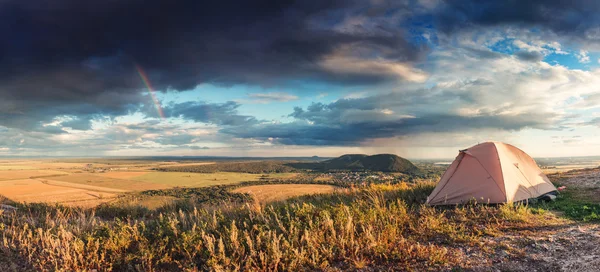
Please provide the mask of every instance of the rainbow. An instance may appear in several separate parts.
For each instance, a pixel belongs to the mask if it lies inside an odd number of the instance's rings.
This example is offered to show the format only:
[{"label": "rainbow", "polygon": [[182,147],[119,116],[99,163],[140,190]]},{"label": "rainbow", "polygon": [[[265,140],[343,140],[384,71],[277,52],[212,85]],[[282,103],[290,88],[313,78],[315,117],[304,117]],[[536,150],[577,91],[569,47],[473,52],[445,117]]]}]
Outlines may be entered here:
[{"label": "rainbow", "polygon": [[139,65],[135,64],[136,69],[139,75],[146,87],[151,98],[160,117],[163,119],[165,118],[161,105],[155,94],[155,91],[150,82],[148,78],[148,77],[144,71]]}]

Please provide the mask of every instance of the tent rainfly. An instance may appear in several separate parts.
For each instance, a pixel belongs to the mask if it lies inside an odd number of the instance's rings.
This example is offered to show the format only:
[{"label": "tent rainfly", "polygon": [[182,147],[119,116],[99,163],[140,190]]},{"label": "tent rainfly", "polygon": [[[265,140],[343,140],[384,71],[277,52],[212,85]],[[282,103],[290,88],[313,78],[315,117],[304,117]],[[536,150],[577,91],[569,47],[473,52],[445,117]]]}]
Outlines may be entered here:
[{"label": "tent rainfly", "polygon": [[456,158],[443,175],[440,181],[427,200],[427,204],[434,205],[459,204],[474,200],[480,203],[510,203],[539,197],[557,190],[543,173],[532,158],[521,150],[509,144],[498,142],[485,142],[464,150],[461,150]]}]

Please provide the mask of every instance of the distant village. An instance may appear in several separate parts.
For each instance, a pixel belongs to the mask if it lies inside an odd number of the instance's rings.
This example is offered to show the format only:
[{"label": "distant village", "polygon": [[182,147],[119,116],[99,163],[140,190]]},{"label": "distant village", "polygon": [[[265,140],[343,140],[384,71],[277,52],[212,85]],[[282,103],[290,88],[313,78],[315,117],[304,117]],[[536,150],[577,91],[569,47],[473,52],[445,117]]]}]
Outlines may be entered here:
[{"label": "distant village", "polygon": [[83,171],[84,171],[92,173],[102,173],[112,171],[119,171],[126,170],[129,168],[125,167],[94,167],[94,165],[90,163],[89,163],[84,166]]}]

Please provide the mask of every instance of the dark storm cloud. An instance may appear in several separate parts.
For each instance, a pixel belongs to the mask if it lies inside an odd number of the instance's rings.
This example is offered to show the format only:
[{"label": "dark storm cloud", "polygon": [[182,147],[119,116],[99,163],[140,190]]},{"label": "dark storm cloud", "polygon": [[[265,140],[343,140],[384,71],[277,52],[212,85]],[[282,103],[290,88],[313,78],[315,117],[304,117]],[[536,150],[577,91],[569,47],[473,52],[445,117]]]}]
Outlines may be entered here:
[{"label": "dark storm cloud", "polygon": [[448,32],[460,31],[466,27],[510,25],[520,27],[538,27],[542,29],[551,31],[557,34],[591,40],[600,40],[600,32],[597,28],[600,24],[600,19],[597,15],[600,10],[600,2],[584,0],[565,1],[561,0],[533,0],[523,1],[519,0],[497,1],[488,0],[480,1],[446,0],[438,9],[434,16],[439,29]]},{"label": "dark storm cloud", "polygon": [[[389,79],[390,75],[332,73],[318,64],[323,57],[331,54],[342,45],[364,49],[365,54],[385,60],[411,62],[419,59],[424,53],[422,45],[415,45],[405,39],[403,30],[387,20],[388,16],[400,10],[408,11],[408,6],[392,2],[376,5],[361,1],[281,1],[264,0],[242,1],[165,1],[157,0],[91,1],[62,0],[50,1],[28,1],[6,0],[0,2],[0,91],[0,125],[31,130],[39,129],[40,122],[47,122],[60,115],[80,116],[78,123],[70,123],[74,129],[86,129],[95,115],[125,115],[136,103],[144,103],[146,98],[137,94],[145,88],[136,71],[136,64],[143,68],[157,89],[188,90],[200,83],[232,84],[239,83],[268,85],[292,79],[310,79],[341,83],[373,83]],[[332,28],[346,17],[358,14],[368,17],[371,27],[350,26],[342,32]]]},{"label": "dark storm cloud", "polygon": [[431,115],[429,116],[403,119],[395,121],[383,121],[373,120],[366,122],[333,125],[327,124],[312,124],[301,122],[282,124],[271,124],[248,127],[236,127],[224,129],[221,132],[244,138],[249,138],[272,141],[276,143],[288,145],[356,145],[369,139],[386,138],[430,132],[452,132],[476,129],[486,129],[519,130],[526,127],[543,127],[547,125],[538,120],[544,116],[479,116],[469,117],[453,115]]},{"label": "dark storm cloud", "polygon": [[[188,102],[176,103],[170,103],[162,107],[165,117],[181,118],[197,122],[218,125],[234,126],[243,125],[249,125],[257,123],[257,119],[252,116],[242,115],[238,114],[238,109],[241,105],[236,102],[230,101],[223,103],[212,103],[189,101]],[[153,105],[145,105],[142,111],[148,116],[157,116],[156,110]]]},{"label": "dark storm cloud", "polygon": [[[452,132],[479,129],[496,129],[514,131],[526,128],[537,128],[546,129],[551,128],[551,119],[556,116],[552,114],[534,113],[526,113],[515,115],[507,115],[501,114],[501,110],[485,112],[470,116],[458,115],[449,110],[443,109],[446,105],[441,101],[452,101],[450,107],[459,107],[460,101],[472,103],[472,97],[461,98],[450,92],[441,92],[437,95],[424,101],[424,96],[416,93],[392,93],[357,99],[342,99],[329,104],[314,103],[304,109],[297,106],[289,116],[295,118],[296,122],[279,124],[263,124],[225,128],[220,132],[242,138],[249,138],[289,145],[356,145],[369,139],[386,138],[434,132]],[[420,108],[430,107],[435,104],[441,109],[438,114],[433,111],[424,111]]]},{"label": "dark storm cloud", "polygon": [[541,53],[537,52],[532,52],[520,51],[514,54],[521,60],[525,61],[529,61],[534,62],[542,61],[544,57]]}]

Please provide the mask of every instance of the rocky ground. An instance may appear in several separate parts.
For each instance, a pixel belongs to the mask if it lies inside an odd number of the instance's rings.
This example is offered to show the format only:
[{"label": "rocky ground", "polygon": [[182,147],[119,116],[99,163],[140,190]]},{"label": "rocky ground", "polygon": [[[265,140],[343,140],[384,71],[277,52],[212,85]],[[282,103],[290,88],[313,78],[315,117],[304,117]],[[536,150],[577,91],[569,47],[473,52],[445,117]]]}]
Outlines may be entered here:
[{"label": "rocky ground", "polygon": [[537,230],[527,235],[520,235],[508,236],[500,238],[504,242],[511,244],[516,248],[510,253],[506,253],[504,258],[500,257],[501,258],[491,265],[479,267],[473,271],[569,271],[591,272],[600,270],[600,225],[596,224],[585,224],[585,225],[573,223],[555,227],[544,230]]},{"label": "rocky ground", "polygon": [[[510,231],[511,235],[492,238],[490,242],[505,246],[508,250],[497,250],[486,264],[476,267],[471,271],[572,271],[585,272],[600,271],[600,224],[577,222],[565,219],[563,223],[541,229],[517,229]],[[549,176],[552,180],[576,192],[576,196],[587,200],[600,202],[600,168],[577,170]]]}]

